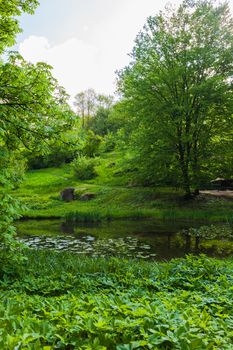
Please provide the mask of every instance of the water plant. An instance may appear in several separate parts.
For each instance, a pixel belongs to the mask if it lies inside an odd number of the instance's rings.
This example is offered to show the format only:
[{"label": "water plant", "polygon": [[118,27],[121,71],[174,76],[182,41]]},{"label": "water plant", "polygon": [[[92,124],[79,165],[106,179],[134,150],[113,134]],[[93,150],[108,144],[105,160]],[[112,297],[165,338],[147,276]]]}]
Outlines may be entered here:
[{"label": "water plant", "polygon": [[215,225],[211,224],[213,225],[203,225],[197,228],[192,227],[188,229],[182,231],[183,234],[187,236],[204,239],[206,240],[211,239],[232,239],[233,237],[233,229],[229,224],[221,225]]}]

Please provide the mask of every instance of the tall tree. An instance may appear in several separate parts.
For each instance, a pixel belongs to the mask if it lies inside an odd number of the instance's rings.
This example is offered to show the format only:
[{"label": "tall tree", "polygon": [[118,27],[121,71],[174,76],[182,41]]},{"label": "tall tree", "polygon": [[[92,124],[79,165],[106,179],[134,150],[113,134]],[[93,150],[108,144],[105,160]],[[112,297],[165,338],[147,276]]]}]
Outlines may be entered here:
[{"label": "tall tree", "polygon": [[138,145],[138,151],[148,165],[153,168],[154,178],[163,172],[165,178],[175,174],[180,177],[187,196],[190,196],[192,186],[198,189],[203,172],[209,166],[208,161],[216,151],[215,143],[222,143],[227,140],[227,135],[233,127],[232,112],[233,35],[233,23],[227,3],[215,5],[214,1],[204,0],[186,0],[176,9],[168,8],[156,16],[148,18],[147,23],[137,37],[131,56],[133,61],[120,73],[119,88],[125,100],[125,106],[132,117],[132,126],[138,128],[134,135],[134,139]]},{"label": "tall tree", "polygon": [[109,109],[111,108],[114,102],[114,97],[110,95],[100,94],[98,94],[97,97],[97,102],[98,108],[101,107],[99,108]]},{"label": "tall tree", "polygon": [[81,118],[82,122],[82,126],[85,127],[85,120],[89,118],[94,112],[96,104],[97,96],[94,90],[95,89],[88,89],[86,90],[81,92],[77,94],[76,93],[75,100],[74,105],[75,105],[77,109],[77,113]]},{"label": "tall tree", "polygon": [[[9,262],[19,262],[19,247],[17,243],[14,239],[15,230],[13,226],[13,220],[19,215],[19,205],[12,196],[11,191],[22,172],[20,169],[19,152],[21,147],[46,147],[46,141],[65,128],[70,122],[70,109],[66,101],[67,96],[63,88],[59,87],[57,82],[52,76],[51,71],[51,67],[43,63],[39,63],[35,65],[28,63],[17,53],[10,53],[7,61],[0,61],[0,274],[9,267]],[[3,53],[6,46],[13,43],[15,34],[20,30],[18,23],[14,16],[18,16],[22,11],[32,13],[38,1],[21,0],[7,1],[2,0],[0,4],[0,35],[1,39],[0,48],[0,53]]]},{"label": "tall tree", "polygon": [[112,106],[114,98],[111,95],[97,94],[94,89],[90,88],[88,89],[77,94],[76,93],[74,104],[75,105],[77,109],[77,113],[81,118],[82,122],[82,126],[85,127],[85,121],[89,121],[91,117],[93,117],[96,113],[99,108],[109,109]]},{"label": "tall tree", "polygon": [[18,17],[24,12],[30,13],[32,14],[38,5],[40,3],[36,0],[1,0],[0,3],[0,55],[4,51],[6,47],[14,44],[15,40],[15,35],[21,31],[17,17]]}]

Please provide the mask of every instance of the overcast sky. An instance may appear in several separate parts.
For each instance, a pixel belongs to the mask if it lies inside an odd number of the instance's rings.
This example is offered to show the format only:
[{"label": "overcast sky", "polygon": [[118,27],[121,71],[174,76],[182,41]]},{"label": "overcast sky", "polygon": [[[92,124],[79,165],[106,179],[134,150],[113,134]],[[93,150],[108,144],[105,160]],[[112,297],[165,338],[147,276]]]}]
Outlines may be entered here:
[{"label": "overcast sky", "polygon": [[[40,5],[33,16],[23,15],[20,20],[23,31],[17,38],[17,48],[25,59],[34,63],[38,61],[45,61],[54,67],[53,74],[72,97],[77,93],[90,87],[100,93],[111,94],[115,91],[115,71],[125,66],[129,61],[129,54],[132,49],[135,37],[143,26],[148,16],[155,14],[166,5],[167,0],[40,0]],[[181,0],[174,0],[170,3],[177,3]],[[233,8],[233,0],[229,3]]]}]

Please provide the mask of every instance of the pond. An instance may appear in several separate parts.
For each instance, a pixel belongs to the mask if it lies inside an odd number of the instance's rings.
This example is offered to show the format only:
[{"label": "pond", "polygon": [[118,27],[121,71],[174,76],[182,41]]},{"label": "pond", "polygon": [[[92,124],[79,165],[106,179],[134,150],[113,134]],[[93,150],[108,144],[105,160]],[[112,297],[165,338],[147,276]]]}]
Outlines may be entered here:
[{"label": "pond", "polygon": [[194,223],[178,221],[172,221],[168,222],[164,221],[146,220],[135,221],[134,220],[105,222],[98,224],[90,224],[65,222],[57,220],[29,220],[17,222],[17,238],[32,248],[41,249],[45,248],[50,249],[70,251],[79,255],[87,255],[95,257],[100,256],[120,256],[126,258],[133,258],[163,260],[169,260],[176,257],[182,257],[189,253],[205,253],[212,256],[225,256],[233,253],[233,242],[230,240],[218,240],[214,239],[204,240],[197,238],[192,238],[180,232],[191,227],[200,227],[204,223]]}]

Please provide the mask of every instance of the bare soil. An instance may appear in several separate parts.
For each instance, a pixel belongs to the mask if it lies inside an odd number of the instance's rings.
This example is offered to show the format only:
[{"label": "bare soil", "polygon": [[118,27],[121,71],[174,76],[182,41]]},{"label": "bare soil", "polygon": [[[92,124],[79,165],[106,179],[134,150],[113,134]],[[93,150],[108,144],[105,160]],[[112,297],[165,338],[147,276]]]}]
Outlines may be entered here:
[{"label": "bare soil", "polygon": [[201,193],[201,194],[214,196],[214,197],[230,199],[233,200],[233,190],[223,190],[225,191],[221,190],[203,190],[199,192]]}]

